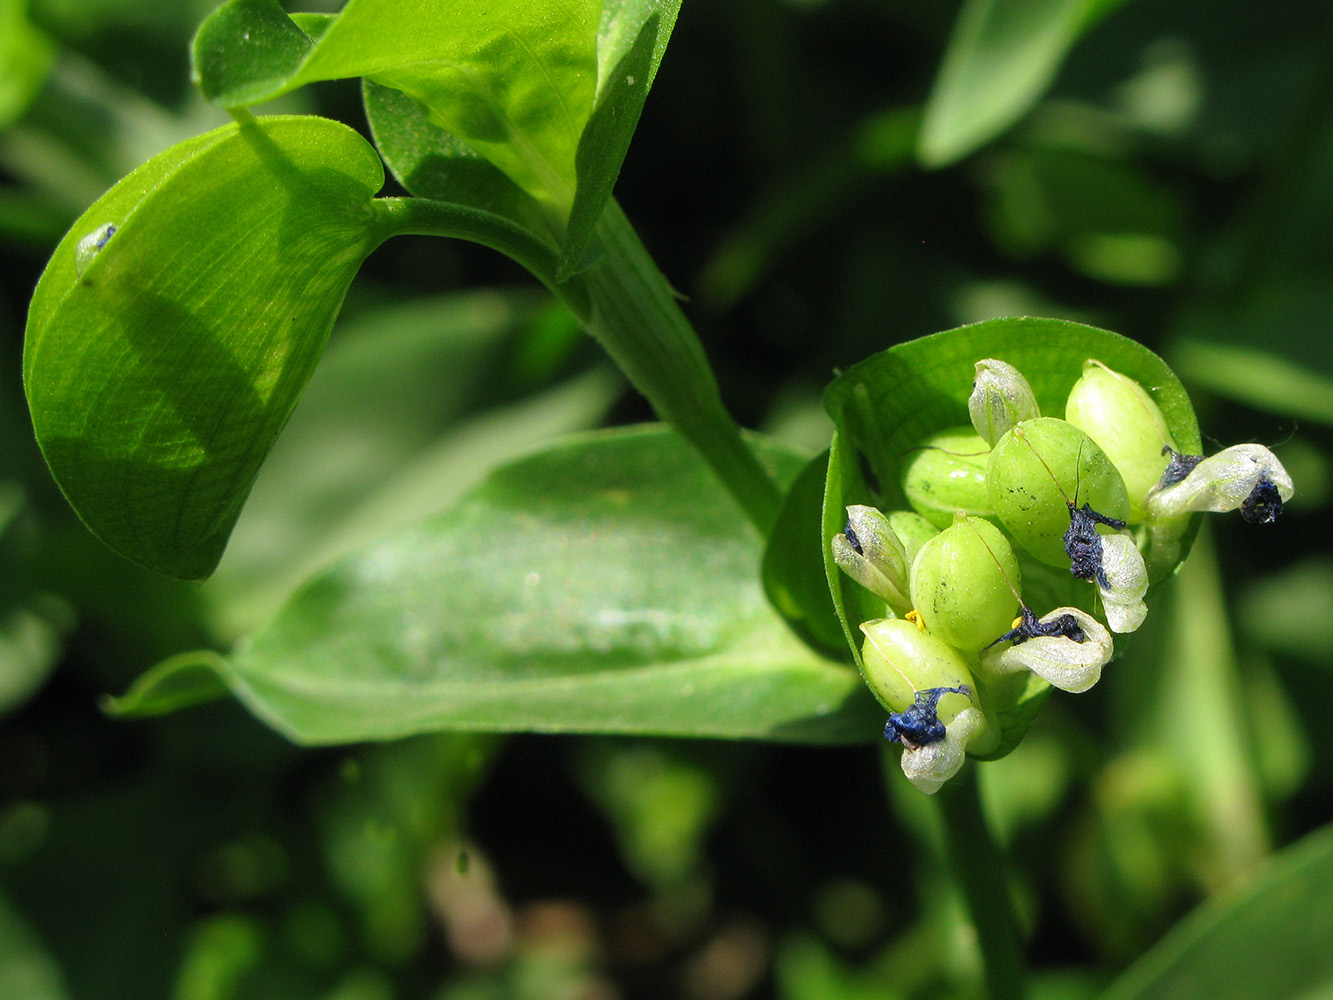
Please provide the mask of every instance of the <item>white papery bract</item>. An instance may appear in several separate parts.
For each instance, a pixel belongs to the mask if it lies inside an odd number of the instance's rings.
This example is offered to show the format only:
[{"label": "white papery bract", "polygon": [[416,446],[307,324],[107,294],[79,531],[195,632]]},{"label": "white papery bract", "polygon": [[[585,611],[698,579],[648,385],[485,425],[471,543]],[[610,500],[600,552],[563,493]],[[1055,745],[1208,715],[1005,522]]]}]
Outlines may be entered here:
[{"label": "white papery bract", "polygon": [[1102,567],[1108,586],[1098,586],[1110,630],[1117,633],[1133,632],[1141,625],[1148,613],[1144,599],[1149,585],[1148,573],[1142,554],[1133,540],[1128,534],[1113,534],[1102,537]]},{"label": "white papery bract", "polygon": [[1152,491],[1148,497],[1147,506],[1149,517],[1165,520],[1196,512],[1224,512],[1240,509],[1265,479],[1272,484],[1283,502],[1289,500],[1294,492],[1292,480],[1276,456],[1266,447],[1255,443],[1233,446],[1202,460],[1180,482]]},{"label": "white papery bract", "polygon": [[1113,656],[1113,639],[1105,627],[1085,611],[1071,607],[1061,607],[1038,619],[1044,624],[1053,622],[1063,615],[1072,615],[1085,635],[1083,643],[1064,636],[1035,636],[1016,644],[995,647],[982,655],[983,672],[994,676],[1029,670],[1041,677],[1053,686],[1072,693],[1087,691],[1100,679],[1102,669]]},{"label": "white papery bract", "polygon": [[986,725],[982,711],[974,706],[960,712],[946,727],[945,739],[922,746],[904,749],[900,763],[904,774],[917,789],[927,794],[933,794],[960,769],[965,759],[967,742]]}]

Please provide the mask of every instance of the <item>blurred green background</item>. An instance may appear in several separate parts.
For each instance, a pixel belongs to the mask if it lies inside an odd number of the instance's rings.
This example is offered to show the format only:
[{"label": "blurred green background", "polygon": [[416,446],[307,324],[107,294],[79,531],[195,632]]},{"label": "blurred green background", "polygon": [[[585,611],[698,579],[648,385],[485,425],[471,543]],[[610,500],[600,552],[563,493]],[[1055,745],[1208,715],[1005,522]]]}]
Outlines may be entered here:
[{"label": "blurred green background", "polygon": [[[0,951],[0,998],[508,999],[977,997],[977,965],[940,852],[937,814],[873,748],[823,749],[638,740],[440,735],[384,745],[301,751],[228,700],[140,723],[109,720],[98,705],[164,656],[203,645],[223,648],[269,617],[298,581],[336,555],[445,507],[496,465],[564,432],[651,418],[606,360],[518,266],[473,245],[401,237],[375,253],[355,284],[325,360],[261,477],[216,578],[201,587],[158,578],[110,554],[79,525],[46,473],[27,422],[19,371],[26,302],[48,255],[77,213],[150,154],[226,120],[190,89],[187,46],[206,0],[0,0]],[[1214,518],[1185,570],[1092,696],[1054,699],[1017,753],[978,772],[987,806],[1008,850],[1039,997],[1094,997],[1184,915],[1272,852],[1333,821],[1333,556],[1328,529],[1333,396],[1333,13],[1323,1],[971,2],[965,16],[991,32],[954,34],[963,4],[904,0],[687,0],[616,193],[687,306],[739,421],[817,452],[828,443],[819,392],[836,371],[899,341],[991,316],[1033,314],[1087,321],[1137,338],[1167,358],[1191,390],[1212,449],[1252,439],[1276,448],[1299,491],[1275,527]],[[320,113],[365,129],[356,84],[314,86],[264,109]],[[1283,923],[1252,929],[1237,968],[1274,953]],[[1328,909],[1285,914],[1333,941]],[[1333,890],[1328,848],[1309,865],[1308,884]],[[1305,989],[1333,989],[1333,974],[1312,958]]]}]

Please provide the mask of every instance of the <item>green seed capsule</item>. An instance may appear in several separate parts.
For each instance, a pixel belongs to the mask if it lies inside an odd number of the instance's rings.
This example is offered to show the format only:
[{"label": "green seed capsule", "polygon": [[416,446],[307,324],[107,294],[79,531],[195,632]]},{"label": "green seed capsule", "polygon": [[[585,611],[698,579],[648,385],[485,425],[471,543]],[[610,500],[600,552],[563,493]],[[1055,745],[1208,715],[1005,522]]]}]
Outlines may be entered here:
[{"label": "green seed capsule", "polygon": [[[972,675],[962,655],[932,633],[905,619],[881,619],[861,624],[861,629],[866,637],[862,650],[865,677],[877,699],[891,712],[903,712],[915,703],[916,692],[937,688],[966,686],[975,692]],[[948,693],[937,704],[938,719],[947,725],[961,711],[972,705],[972,700],[961,694]]]},{"label": "green seed capsule", "polygon": [[1018,608],[1019,568],[1010,544],[996,526],[980,518],[960,516],[955,524],[923,545],[914,562],[911,575],[911,598],[930,632],[949,644],[967,652],[978,652],[1008,630]]},{"label": "green seed capsule", "polygon": [[1085,362],[1083,374],[1071,392],[1066,405],[1066,420],[1085,432],[1098,444],[1123,476],[1129,499],[1128,521],[1139,522],[1145,518],[1147,495],[1158,484],[1168,461],[1163,446],[1176,447],[1158,405],[1137,382],[1093,360]]},{"label": "green seed capsule", "polygon": [[1070,526],[1070,506],[1091,505],[1100,515],[1125,521],[1130,508],[1124,480],[1109,458],[1090,436],[1062,419],[1044,417],[1022,423],[1006,433],[991,452],[986,473],[989,502],[1011,536],[1032,555],[1051,566],[1069,568],[1070,560],[1063,539]]},{"label": "green seed capsule", "polygon": [[952,524],[956,513],[962,511],[972,514],[987,515],[992,512],[986,489],[985,477],[989,447],[971,428],[960,427],[937,433],[930,438],[912,456],[904,468],[903,489],[912,508],[937,527],[943,529]]}]

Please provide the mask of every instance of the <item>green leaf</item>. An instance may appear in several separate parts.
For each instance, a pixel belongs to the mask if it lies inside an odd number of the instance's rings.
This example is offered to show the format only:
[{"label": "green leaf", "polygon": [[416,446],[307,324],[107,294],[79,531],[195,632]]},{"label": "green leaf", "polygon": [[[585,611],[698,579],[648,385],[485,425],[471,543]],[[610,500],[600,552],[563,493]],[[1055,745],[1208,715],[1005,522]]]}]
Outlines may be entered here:
[{"label": "green leaf", "polygon": [[566,279],[583,265],[583,254],[615,182],[666,47],[680,7],[680,0],[606,0],[597,46],[598,76],[595,106],[579,142],[576,158],[578,185],[565,236],[558,279]]},{"label": "green leaf", "polygon": [[[289,415],[321,352],[350,280],[378,239],[370,202],[384,179],[379,160],[361,137],[341,124],[312,117],[272,117],[241,127],[230,125],[170,148],[127,176],[82,216],[54,253],[33,295],[26,332],[24,378],[36,435],[58,484],[88,527],[113,549],[151,568],[186,579],[205,576],[214,568],[261,462]],[[87,241],[93,233],[104,238],[100,251]]]},{"label": "green leaf", "polygon": [[206,96],[224,105],[253,104],[315,80],[364,76],[367,112],[378,143],[397,178],[415,195],[484,209],[516,222],[535,235],[556,236],[562,247],[557,280],[565,280],[583,265],[585,250],[618,174],[679,10],[679,0],[567,0],[556,2],[472,0],[443,5],[417,0],[352,0],[336,19],[284,15],[275,0],[230,0],[203,24],[194,44],[196,76]]},{"label": "green leaf", "polygon": [[928,103],[918,147],[918,157],[926,166],[941,167],[960,159],[1017,121],[1043,95],[1068,51],[1091,26],[1126,0],[968,0],[958,19]]},{"label": "green leaf", "polygon": [[1175,928],[1103,994],[1101,1000],[1210,1000],[1217,997],[1244,997],[1248,1000],[1308,1000],[1333,994],[1333,950],[1328,947],[1328,928],[1333,925],[1333,827],[1324,827],[1273,857],[1264,867],[1220,897],[1203,905]]},{"label": "green leaf", "polygon": [[804,468],[791,487],[766,545],[762,569],[764,588],[769,601],[799,636],[826,655],[841,656],[845,650],[845,639],[823,570],[820,526],[828,461],[827,453],[815,458]]},{"label": "green leaf", "polygon": [[139,677],[125,694],[117,698],[106,697],[101,706],[108,714],[123,718],[146,718],[170,713],[180,709],[217,700],[229,692],[221,677],[226,662],[219,655],[209,650],[199,650],[179,654],[161,662]]},{"label": "green leaf", "polygon": [[194,43],[195,75],[206,97],[225,106],[254,104],[315,81],[364,76],[409,95],[429,109],[430,120],[493,163],[549,212],[558,232],[569,217],[576,184],[575,154],[593,106],[597,77],[596,37],[602,8],[599,0],[564,0],[558,4],[522,0],[458,0],[444,5],[430,0],[351,0],[316,41],[283,14],[277,0],[231,0],[203,23]]},{"label": "green leaf", "polygon": [[[330,743],[389,738],[438,729],[626,733],[839,743],[873,739],[882,725],[880,712],[854,671],[810,653],[769,607],[759,585],[760,541],[747,521],[685,441],[657,426],[580,437],[500,469],[454,510],[342,561],[297,593],[271,625],[237,648],[226,667],[225,679],[258,716],[299,742]],[[757,453],[790,480],[800,459],[776,444],[762,444]]]},{"label": "green leaf", "polygon": [[425,105],[402,92],[366,79],[363,84],[363,102],[376,146],[397,180],[414,196],[478,208],[513,221],[535,237],[551,244],[551,234],[538,202],[487,159],[435,123]]}]

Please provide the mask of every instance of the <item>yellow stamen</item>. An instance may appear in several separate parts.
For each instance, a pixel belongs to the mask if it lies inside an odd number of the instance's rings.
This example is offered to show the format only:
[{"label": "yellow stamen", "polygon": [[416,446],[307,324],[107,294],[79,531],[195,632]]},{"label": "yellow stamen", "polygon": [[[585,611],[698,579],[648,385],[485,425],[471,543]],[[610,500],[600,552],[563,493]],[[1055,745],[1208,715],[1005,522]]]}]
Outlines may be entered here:
[{"label": "yellow stamen", "polygon": [[926,631],[926,625],[923,616],[919,610],[914,609],[905,614],[905,619],[916,624],[919,630]]}]

